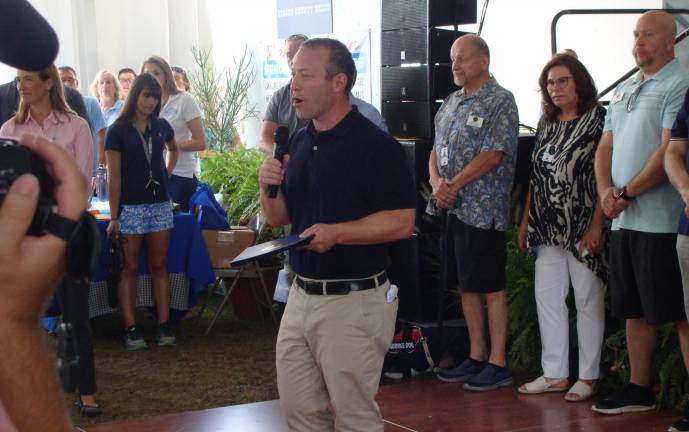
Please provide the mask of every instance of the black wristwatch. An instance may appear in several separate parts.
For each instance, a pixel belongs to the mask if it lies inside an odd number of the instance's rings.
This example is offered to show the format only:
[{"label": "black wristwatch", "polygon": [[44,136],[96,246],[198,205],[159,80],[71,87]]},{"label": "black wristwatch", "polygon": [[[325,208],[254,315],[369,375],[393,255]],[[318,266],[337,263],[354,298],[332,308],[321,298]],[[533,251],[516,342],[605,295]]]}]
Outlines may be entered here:
[{"label": "black wristwatch", "polygon": [[627,191],[627,187],[625,184],[619,191],[615,197],[617,199],[623,199],[627,201],[632,201],[636,197],[632,197],[628,195]]},{"label": "black wristwatch", "polygon": [[100,236],[95,219],[89,212],[83,212],[79,219],[75,221],[67,218],[56,213],[55,209],[48,206],[39,207],[29,231],[33,235],[40,235],[51,233],[67,242],[65,254],[66,274],[76,280],[86,280],[92,278],[98,262],[100,247]]}]

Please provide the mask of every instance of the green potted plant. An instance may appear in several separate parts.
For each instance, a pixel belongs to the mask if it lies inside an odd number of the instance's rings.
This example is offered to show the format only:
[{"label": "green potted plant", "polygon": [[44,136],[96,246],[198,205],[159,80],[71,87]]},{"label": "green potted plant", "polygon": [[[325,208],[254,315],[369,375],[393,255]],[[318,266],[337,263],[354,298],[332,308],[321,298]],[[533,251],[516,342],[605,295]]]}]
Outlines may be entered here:
[{"label": "green potted plant", "polygon": [[[245,149],[238,138],[237,127],[243,120],[257,115],[255,106],[249,103],[248,92],[255,80],[255,73],[251,56],[245,48],[239,60],[235,60],[233,69],[227,68],[218,71],[209,51],[193,47],[192,51],[198,71],[190,75],[191,91],[198,100],[204,114],[204,124],[207,143],[210,150],[202,156],[200,180],[209,184],[214,192],[221,195],[220,203],[227,210],[231,225],[247,225],[252,218],[260,213],[260,199],[258,181],[258,169],[265,157],[258,149]],[[251,281],[242,279],[232,294],[233,309],[238,317],[254,317],[260,312],[253,296],[247,286]],[[279,258],[273,261],[261,262],[262,272],[269,288],[274,287],[279,267]],[[260,241],[281,235],[279,230],[268,230]]]},{"label": "green potted plant", "polygon": [[253,59],[246,47],[238,60],[234,59],[234,67],[217,70],[210,51],[193,47],[192,52],[198,70],[190,75],[191,92],[198,100],[204,114],[204,125],[209,148],[214,152],[223,152],[230,151],[240,145],[237,133],[237,124],[248,118],[255,117],[257,113],[255,106],[249,103],[248,92],[254,83],[256,74],[253,65]]}]

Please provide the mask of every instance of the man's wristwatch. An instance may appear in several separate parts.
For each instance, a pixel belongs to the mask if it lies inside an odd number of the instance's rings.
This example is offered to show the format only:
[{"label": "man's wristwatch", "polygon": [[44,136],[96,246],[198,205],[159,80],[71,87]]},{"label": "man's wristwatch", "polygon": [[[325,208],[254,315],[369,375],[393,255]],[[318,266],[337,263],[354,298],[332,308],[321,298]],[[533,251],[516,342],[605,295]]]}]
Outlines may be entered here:
[{"label": "man's wristwatch", "polygon": [[615,199],[623,199],[627,201],[632,201],[636,197],[632,197],[628,195],[627,191],[627,187],[625,184],[619,191],[615,196]]}]

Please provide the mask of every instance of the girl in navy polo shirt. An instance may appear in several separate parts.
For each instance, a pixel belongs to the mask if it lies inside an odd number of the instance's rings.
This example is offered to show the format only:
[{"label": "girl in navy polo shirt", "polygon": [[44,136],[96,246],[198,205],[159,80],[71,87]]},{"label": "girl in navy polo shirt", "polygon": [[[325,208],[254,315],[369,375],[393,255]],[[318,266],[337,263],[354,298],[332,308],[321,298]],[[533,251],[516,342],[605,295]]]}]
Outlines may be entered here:
[{"label": "girl in navy polo shirt", "polygon": [[[158,345],[174,345],[177,341],[168,324],[170,297],[170,289],[166,263],[166,258],[173,221],[172,206],[166,187],[167,181],[177,161],[178,153],[173,130],[167,121],[158,117],[161,107],[161,87],[151,74],[141,74],[135,80],[118,118],[108,130],[105,143],[109,182],[109,198],[111,213],[111,220],[106,233],[118,232],[124,237],[123,247],[124,263],[118,289],[118,295],[125,326],[125,345],[128,350],[139,350],[147,347],[140,331],[135,325],[136,283],[141,242],[145,240],[148,252],[148,260],[159,323],[156,341]],[[167,164],[162,153],[167,147]]]}]

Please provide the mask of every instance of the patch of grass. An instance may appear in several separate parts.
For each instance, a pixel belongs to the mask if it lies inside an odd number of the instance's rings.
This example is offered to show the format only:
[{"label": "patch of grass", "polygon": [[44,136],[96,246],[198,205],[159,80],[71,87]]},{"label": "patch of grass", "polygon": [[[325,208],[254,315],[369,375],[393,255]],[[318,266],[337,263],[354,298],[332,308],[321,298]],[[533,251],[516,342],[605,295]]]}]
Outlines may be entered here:
[{"label": "patch of grass", "polygon": [[[176,329],[177,347],[159,347],[154,344],[155,318],[145,310],[137,311],[137,321],[144,333],[144,337],[149,346],[146,351],[130,352],[125,350],[122,341],[122,322],[119,314],[92,319],[96,369],[97,399],[105,411],[101,417],[91,419],[81,416],[74,404],[76,393],[65,395],[65,400],[70,409],[75,424],[85,425],[269,400],[278,398],[275,368],[275,343],[277,328],[268,317],[263,321],[238,320],[228,305],[208,336],[202,335],[212,316],[212,311],[206,311],[198,327],[195,320],[184,320]],[[219,303],[217,297],[211,300],[211,310]],[[54,344],[54,336],[49,343]]]}]

